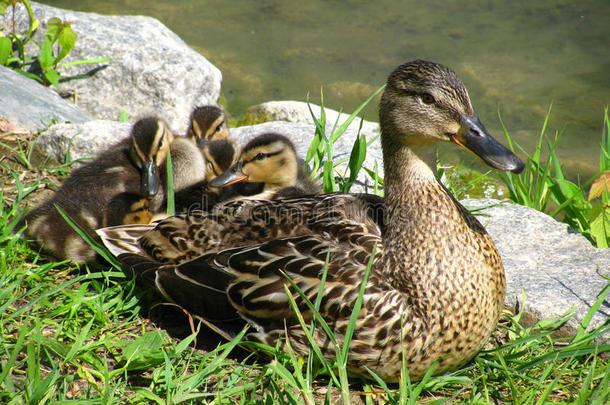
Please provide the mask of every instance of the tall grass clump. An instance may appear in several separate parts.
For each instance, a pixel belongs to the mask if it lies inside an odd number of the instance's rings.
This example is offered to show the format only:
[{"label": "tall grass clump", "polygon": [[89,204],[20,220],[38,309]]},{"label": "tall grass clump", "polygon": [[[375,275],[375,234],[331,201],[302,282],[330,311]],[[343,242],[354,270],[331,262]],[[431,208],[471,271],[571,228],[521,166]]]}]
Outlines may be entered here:
[{"label": "tall grass clump", "polygon": [[[313,179],[322,179],[323,192],[348,192],[356,180],[366,157],[366,148],[376,140],[378,135],[367,142],[365,135],[360,133],[362,126],[362,120],[349,158],[334,160],[334,144],[345,132],[351,123],[373,98],[383,91],[385,84],[378,89],[366,100],[342,123],[338,124],[339,116],[332,126],[329,134],[327,130],[323,93],[321,93],[321,116],[317,118],[309,106],[309,109],[316,127],[313,139],[306,156],[306,165],[311,163]],[[382,181],[377,175],[375,179],[375,190]],[[343,172],[339,172],[339,167],[347,163]]]},{"label": "tall grass clump", "polygon": [[550,107],[538,138],[534,152],[530,154],[512,140],[505,125],[500,118],[504,133],[510,148],[515,152],[515,146],[527,159],[524,172],[518,175],[511,173],[500,173],[500,179],[507,185],[512,202],[536,209],[564,222],[581,233],[595,245],[599,247],[608,247],[610,243],[610,127],[607,107],[604,112],[602,135],[600,147],[600,170],[584,183],[578,184],[566,179],[556,151],[557,146],[564,131],[557,131],[551,139],[546,134],[551,112]]}]

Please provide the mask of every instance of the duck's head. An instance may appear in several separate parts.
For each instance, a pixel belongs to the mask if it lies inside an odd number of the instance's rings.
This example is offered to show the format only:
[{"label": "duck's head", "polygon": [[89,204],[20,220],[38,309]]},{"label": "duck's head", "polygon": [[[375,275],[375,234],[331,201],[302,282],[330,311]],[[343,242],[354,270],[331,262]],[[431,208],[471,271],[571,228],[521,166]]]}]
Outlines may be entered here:
[{"label": "duck's head", "polygon": [[205,142],[202,148],[202,152],[205,158],[207,167],[206,168],[206,181],[209,182],[229,169],[233,164],[237,157],[236,151],[233,142],[227,139]]},{"label": "duck's head", "polygon": [[298,163],[295,148],[291,141],[285,136],[275,133],[266,133],[255,138],[245,145],[237,162],[228,170],[210,182],[211,186],[220,187],[241,182],[263,182],[267,191],[296,185],[298,170]]},{"label": "duck's head", "polygon": [[131,129],[131,138],[130,152],[131,158],[134,163],[141,171],[141,194],[146,197],[151,197],[157,194],[160,186],[159,167],[165,163],[169,148],[174,139],[174,135],[169,129],[164,121],[155,117],[149,117],[138,120]]},{"label": "duck's head", "polygon": [[226,115],[223,109],[214,105],[197,106],[191,113],[187,136],[196,141],[202,146],[202,142],[215,140],[228,139],[229,133]]},{"label": "duck's head", "polygon": [[518,157],[492,137],[480,121],[472,106],[468,93],[463,83],[451,69],[436,63],[419,60],[401,65],[390,75],[380,103],[380,122],[385,135],[383,141],[390,147],[405,145],[409,147],[426,146],[438,142],[452,142],[476,155],[487,164],[497,169],[516,172],[521,172],[524,166]]}]

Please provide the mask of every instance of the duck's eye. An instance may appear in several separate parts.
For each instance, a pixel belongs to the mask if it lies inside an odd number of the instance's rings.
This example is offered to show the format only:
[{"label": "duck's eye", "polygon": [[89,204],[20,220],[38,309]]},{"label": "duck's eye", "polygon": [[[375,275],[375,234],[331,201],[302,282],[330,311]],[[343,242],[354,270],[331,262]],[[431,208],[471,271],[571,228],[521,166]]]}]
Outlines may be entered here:
[{"label": "duck's eye", "polygon": [[435,101],[434,97],[431,94],[427,93],[423,93],[421,97],[422,101],[426,104],[433,104]]},{"label": "duck's eye", "polygon": [[261,152],[256,155],[254,159],[257,160],[262,160],[264,159],[266,155],[265,154]]}]

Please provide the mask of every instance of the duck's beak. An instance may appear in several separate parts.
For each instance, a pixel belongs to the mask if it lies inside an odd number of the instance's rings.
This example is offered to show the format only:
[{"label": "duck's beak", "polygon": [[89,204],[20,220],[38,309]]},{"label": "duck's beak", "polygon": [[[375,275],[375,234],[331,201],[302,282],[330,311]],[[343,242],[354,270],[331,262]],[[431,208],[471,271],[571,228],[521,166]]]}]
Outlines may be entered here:
[{"label": "duck's beak", "polygon": [[222,187],[231,185],[237,183],[248,181],[248,176],[243,173],[243,166],[242,162],[237,162],[227,170],[209,182],[209,185],[213,187]]},{"label": "duck's beak", "polygon": [[149,198],[157,194],[160,186],[160,181],[157,172],[157,168],[154,159],[145,162],[142,169],[142,173],[141,194]]},{"label": "duck's beak", "polygon": [[509,171],[519,173],[523,170],[524,166],[523,162],[512,152],[494,139],[488,132],[481,122],[476,114],[470,116],[462,115],[461,120],[461,126],[458,132],[450,136],[450,140],[459,146],[472,152],[487,164],[494,168],[505,171]]}]

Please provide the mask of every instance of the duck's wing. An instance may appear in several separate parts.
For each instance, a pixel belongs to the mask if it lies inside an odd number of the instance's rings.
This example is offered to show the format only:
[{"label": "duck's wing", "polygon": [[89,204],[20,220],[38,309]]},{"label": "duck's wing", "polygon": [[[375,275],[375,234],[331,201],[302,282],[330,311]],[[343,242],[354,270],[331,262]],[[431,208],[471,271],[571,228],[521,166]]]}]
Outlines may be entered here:
[{"label": "duck's wing", "polygon": [[283,199],[276,201],[241,200],[219,205],[211,212],[200,211],[185,215],[170,217],[160,221],[154,229],[141,237],[138,241],[140,254],[163,263],[181,263],[203,255],[237,247],[253,246],[272,240],[304,236],[315,236],[328,241],[350,235],[360,234],[381,235],[380,228],[369,212],[370,208],[358,195],[333,194]]},{"label": "duck's wing", "polygon": [[[351,232],[344,232],[337,238],[328,240],[319,235],[311,235],[276,239],[256,245],[237,247],[203,255],[195,259],[178,264],[163,264],[132,253],[119,254],[118,258],[125,266],[133,270],[138,281],[151,287],[167,299],[183,308],[226,338],[234,337],[247,322],[255,326],[257,339],[273,341],[286,327],[299,325],[285,289],[289,289],[306,321],[312,320],[312,314],[304,299],[291,285],[288,279],[292,280],[311,302],[315,302],[325,273],[320,311],[326,319],[347,319],[353,308],[373,247],[382,243],[379,236],[355,231],[356,225]],[[369,291],[379,285],[379,278],[372,273]]]},{"label": "duck's wing", "polygon": [[153,224],[137,224],[116,226],[97,229],[96,232],[108,250],[116,257],[127,253],[140,254],[140,255],[145,253],[141,248],[139,244],[140,237],[153,230],[156,224],[152,223]]}]

